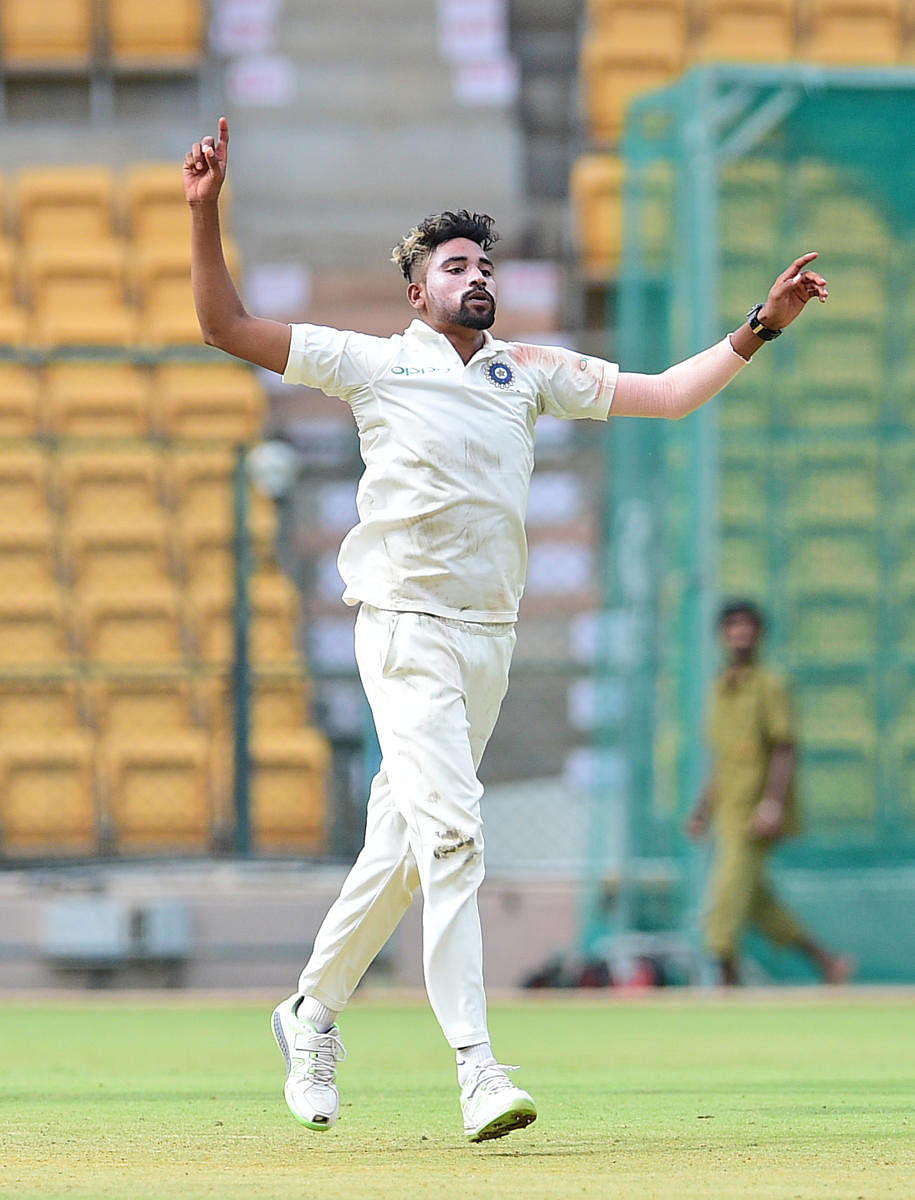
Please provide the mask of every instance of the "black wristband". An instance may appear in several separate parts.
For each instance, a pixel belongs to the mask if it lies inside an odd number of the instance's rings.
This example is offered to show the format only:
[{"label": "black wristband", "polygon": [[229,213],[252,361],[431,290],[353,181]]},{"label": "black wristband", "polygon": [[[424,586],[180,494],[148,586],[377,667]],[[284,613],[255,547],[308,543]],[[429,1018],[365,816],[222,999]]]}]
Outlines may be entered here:
[{"label": "black wristband", "polygon": [[783,330],[774,330],[762,324],[759,320],[759,313],[763,307],[763,303],[759,303],[752,308],[748,313],[746,319],[751,331],[763,341],[771,341],[780,336]]}]

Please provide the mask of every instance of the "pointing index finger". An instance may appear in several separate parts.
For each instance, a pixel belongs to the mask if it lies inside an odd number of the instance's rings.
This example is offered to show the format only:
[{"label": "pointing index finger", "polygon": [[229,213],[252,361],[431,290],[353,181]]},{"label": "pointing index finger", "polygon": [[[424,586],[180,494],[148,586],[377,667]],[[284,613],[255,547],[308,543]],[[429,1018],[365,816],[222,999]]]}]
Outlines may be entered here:
[{"label": "pointing index finger", "polygon": [[798,257],[787,269],[784,273],[784,278],[790,278],[799,275],[803,270],[806,265],[818,257],[818,252],[813,251],[804,254]]}]

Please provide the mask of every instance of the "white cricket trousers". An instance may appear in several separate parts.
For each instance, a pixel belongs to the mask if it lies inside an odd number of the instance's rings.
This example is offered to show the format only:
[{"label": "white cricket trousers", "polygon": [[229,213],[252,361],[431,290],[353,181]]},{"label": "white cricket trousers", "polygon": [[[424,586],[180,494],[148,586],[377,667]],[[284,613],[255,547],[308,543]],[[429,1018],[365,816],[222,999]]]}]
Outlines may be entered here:
[{"label": "white cricket trousers", "polygon": [[298,990],[337,1012],[342,1011],[362,976],[403,917],[419,885],[423,894],[423,959],[425,983],[430,1003],[449,1043],[456,1048],[488,1041],[481,930],[476,895],[484,876],[480,783],[475,774],[504,699],[515,636],[513,625],[470,624],[420,613],[379,610],[363,604],[356,619],[355,652],[365,692],[372,710],[382,754],[381,767],[370,788],[364,846],[318,932],[310,958],[300,977]]}]

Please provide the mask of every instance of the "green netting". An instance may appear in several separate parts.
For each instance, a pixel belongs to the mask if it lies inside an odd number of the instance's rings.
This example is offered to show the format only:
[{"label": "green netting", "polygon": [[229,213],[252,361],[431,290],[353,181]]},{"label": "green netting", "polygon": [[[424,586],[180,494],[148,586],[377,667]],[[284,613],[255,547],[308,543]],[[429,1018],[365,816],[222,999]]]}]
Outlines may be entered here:
[{"label": "green netting", "polygon": [[[625,138],[625,220],[616,353],[625,369],[656,371],[718,339],[764,297],[777,271],[805,250],[817,249],[832,295],[761,352],[722,397],[681,423],[616,420],[611,441],[607,581],[610,621],[627,629],[626,653],[614,653],[608,639],[605,668],[630,697],[624,722],[605,722],[602,747],[613,764],[624,829],[620,923],[635,911],[641,862],[660,857],[676,864],[684,928],[696,914],[695,854],[685,846],[680,826],[706,771],[701,716],[706,688],[718,661],[712,618],[722,595],[750,595],[761,601],[770,619],[767,658],[787,669],[795,681],[801,715],[804,839],[786,853],[798,867],[896,863],[915,848],[915,549],[915,162],[909,132],[915,119],[915,72],[831,72],[801,66],[790,68],[705,67],[633,105]],[[599,846],[597,872],[606,871],[608,847]],[[592,910],[585,939],[602,924]],[[638,568],[625,558],[635,550],[643,556]]]}]

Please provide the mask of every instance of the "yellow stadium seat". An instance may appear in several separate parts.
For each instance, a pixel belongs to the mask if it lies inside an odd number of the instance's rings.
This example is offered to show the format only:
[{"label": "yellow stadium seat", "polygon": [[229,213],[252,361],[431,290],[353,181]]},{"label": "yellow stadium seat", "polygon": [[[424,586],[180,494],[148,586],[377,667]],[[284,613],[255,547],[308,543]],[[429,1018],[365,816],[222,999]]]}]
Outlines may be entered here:
[{"label": "yellow stadium seat", "polygon": [[309,681],[299,673],[267,674],[257,673],[253,683],[251,701],[252,727],[255,735],[274,734],[279,731],[301,729],[307,724],[309,701]]},{"label": "yellow stadium seat", "polygon": [[[297,660],[296,629],[298,602],[293,585],[283,577],[268,576],[264,578],[256,576],[251,580],[249,591],[250,617],[249,635],[251,660],[256,664],[291,664]],[[205,663],[220,664],[231,662],[234,651],[234,595],[218,588],[190,594],[190,605],[194,620],[195,638],[199,656]]]},{"label": "yellow stadium seat", "polygon": [[200,593],[223,595],[227,601],[233,592],[235,576],[236,553],[231,531],[210,526],[180,528],[176,536],[184,582],[192,595]]},{"label": "yellow stadium seat", "polygon": [[747,5],[740,0],[704,0],[702,7],[702,30],[691,47],[694,58],[709,61],[734,62],[783,62],[793,58],[795,51],[795,21],[793,0],[777,0],[764,6]]},{"label": "yellow stadium seat", "polygon": [[163,345],[176,344],[201,345],[202,338],[194,304],[190,278],[190,261],[187,246],[183,243],[146,247],[138,253],[135,265],[135,286],[140,300],[143,340],[149,345]]},{"label": "yellow stadium seat", "polygon": [[722,456],[719,508],[722,521],[747,526],[760,526],[764,524],[767,504],[768,466],[766,461],[752,455],[726,454]]},{"label": "yellow stadium seat", "polygon": [[143,521],[155,522],[162,512],[163,485],[162,456],[152,445],[140,445],[100,450],[72,450],[62,455],[58,468],[58,484],[69,528],[92,526],[107,528]]},{"label": "yellow stadium seat", "polygon": [[51,526],[50,487],[51,483],[50,460],[47,451],[31,447],[0,450],[0,513],[4,522],[11,527],[42,529],[50,538]]},{"label": "yellow stadium seat", "polygon": [[17,175],[14,200],[20,237],[26,246],[80,247],[110,242],[115,235],[114,179],[112,171],[106,166],[40,166],[24,168]]},{"label": "yellow stadium seat", "polygon": [[800,374],[786,381],[778,390],[774,400],[774,408],[779,420],[786,428],[826,432],[831,430],[856,428],[866,432],[879,418],[884,395],[879,375],[879,366],[868,369],[866,359],[859,362],[859,370],[844,373],[840,360],[829,363],[829,368],[820,373],[822,377],[815,389],[803,385]]},{"label": "yellow stadium seat", "polygon": [[[144,342],[156,346],[181,344],[199,346],[202,338],[191,289],[189,242],[185,239],[181,241],[159,242],[138,246],[133,271],[135,289],[141,308],[141,329]],[[239,256],[230,241],[226,239],[226,260],[232,271]]]},{"label": "yellow stadium seat", "polygon": [[285,730],[277,734],[258,734],[252,740],[251,820],[252,842],[258,850],[270,852],[317,852],[324,849],[326,836],[326,783],[330,757],[329,747],[325,736],[315,729],[306,728],[297,731]]},{"label": "yellow stadium seat", "polygon": [[[176,540],[182,575],[190,592],[231,594],[235,584],[237,553],[234,527],[192,520],[188,525],[178,525]],[[249,509],[248,532],[250,560],[253,568],[259,570],[271,563],[270,545],[275,524],[272,513],[258,506]]]},{"label": "yellow stadium seat", "polygon": [[98,829],[93,739],[88,733],[76,731],[58,731],[47,737],[21,741],[5,738],[0,746],[0,844],[6,856],[54,854],[86,854],[96,849]]},{"label": "yellow stadium seat", "polygon": [[580,261],[585,270],[604,277],[615,271],[618,266],[622,248],[623,224],[623,164],[621,158],[608,154],[588,154],[579,157],[573,165],[570,180],[570,190],[576,237]]},{"label": "yellow stadium seat", "polygon": [[26,311],[20,304],[18,268],[18,251],[14,244],[2,237],[3,223],[2,195],[0,197],[0,344],[12,346],[21,346],[26,341],[28,324]]},{"label": "yellow stadium seat", "polygon": [[43,0],[39,5],[32,0],[4,0],[0,7],[0,34],[4,69],[85,69],[89,66],[92,50],[92,20],[93,0]]},{"label": "yellow stadium seat", "polygon": [[60,592],[48,590],[43,592],[16,594],[11,595],[0,593],[0,668],[38,667],[56,669],[70,666],[72,651],[69,622]]},{"label": "yellow stadium seat", "polygon": [[163,851],[207,853],[212,843],[212,809],[210,767],[210,741],[208,735],[198,730],[168,730],[158,735],[150,733],[113,735],[102,741],[100,753],[105,800],[104,817],[108,836],[119,853],[159,853]]},{"label": "yellow stadium seat", "polygon": [[168,490],[181,526],[223,530],[229,535],[232,527],[233,497],[233,474],[236,464],[236,453],[232,448],[218,446],[201,448],[183,446],[175,449],[165,457]]},{"label": "yellow stadium seat", "polygon": [[81,649],[87,659],[98,664],[135,668],[163,667],[179,665],[183,662],[184,650],[182,612],[178,597],[172,587],[163,587],[114,593],[106,591],[84,593],[73,603]]},{"label": "yellow stadium seat", "polygon": [[48,431],[62,437],[142,437],[149,433],[151,380],[147,372],[133,363],[113,362],[72,361],[49,365],[45,377],[45,413]]},{"label": "yellow stadium seat", "polygon": [[873,750],[876,739],[876,700],[873,684],[866,677],[851,681],[807,679],[802,686],[800,699],[804,743],[822,747]]},{"label": "yellow stadium seat", "polygon": [[637,54],[649,45],[662,45],[669,50],[673,66],[683,62],[688,26],[686,0],[593,0],[589,5],[592,33],[613,42],[620,51]]},{"label": "yellow stadium seat", "polygon": [[[879,380],[886,349],[886,329],[878,323],[865,321],[850,324],[827,319],[820,322],[810,319],[796,344],[796,371],[799,376],[809,369],[817,369],[818,388],[827,384],[834,387],[848,384],[860,389],[866,399],[870,396],[875,380]],[[814,311],[811,316],[820,315]]]},{"label": "yellow stadium seat", "polygon": [[598,143],[616,143],[621,136],[630,101],[637,95],[669,84],[677,75],[683,63],[677,59],[676,49],[663,46],[645,46],[637,53],[619,51],[611,40],[594,36],[587,38],[580,53],[586,118],[591,137]]},{"label": "yellow stadium seat", "polygon": [[902,57],[902,6],[900,0],[808,0],[807,9],[808,34],[804,45],[805,57],[815,62],[836,65],[891,65],[899,63]]},{"label": "yellow stadium seat", "polygon": [[888,395],[891,401],[891,407],[899,423],[910,428],[915,426],[915,359],[907,364],[903,363],[896,371],[892,372],[887,390]]},{"label": "yellow stadium seat", "polygon": [[162,432],[173,438],[222,439],[232,441],[248,441],[256,436],[260,427],[264,408],[264,392],[253,370],[239,364],[227,363],[188,364],[182,363],[164,363],[155,372],[155,385],[159,411],[159,424]]},{"label": "yellow stadium seat", "polygon": [[877,540],[871,533],[831,529],[826,532],[812,531],[796,535],[790,540],[785,585],[794,594],[826,591],[838,595],[875,595],[880,583],[880,561]]},{"label": "yellow stadium seat", "polygon": [[788,615],[789,642],[793,656],[811,664],[833,665],[844,664],[850,661],[861,663],[872,662],[878,646],[878,605],[874,596],[849,597],[833,595],[811,596],[796,600],[790,607]]},{"label": "yellow stadium seat", "polygon": [[720,172],[720,211],[719,226],[722,251],[730,258],[744,260],[764,278],[773,243],[778,239],[785,191],[784,171],[780,163],[759,157],[722,165]]},{"label": "yellow stadium seat", "polygon": [[135,164],[127,169],[124,182],[128,226],[134,245],[143,248],[159,245],[183,247],[186,258],[190,256],[190,222],[183,190],[181,165],[173,162]]},{"label": "yellow stadium seat", "polygon": [[109,675],[93,680],[89,686],[95,723],[102,737],[140,735],[190,729],[205,724],[195,681],[189,672],[175,674]]},{"label": "yellow stadium seat", "polygon": [[872,527],[879,515],[877,460],[873,445],[862,438],[858,447],[847,448],[840,446],[801,446],[788,457],[787,501],[783,510],[786,522],[795,528],[804,525],[861,526]]},{"label": "yellow stadium seat", "polygon": [[[42,391],[37,371],[20,363],[0,360],[0,437],[30,437],[42,431],[43,422],[42,411]],[[2,310],[0,310],[0,340],[2,340]]]},{"label": "yellow stadium seat", "polygon": [[723,593],[731,595],[764,595],[768,579],[767,545],[764,539],[750,534],[725,532],[721,537],[719,563],[719,580]]},{"label": "yellow stadium seat", "polygon": [[799,201],[796,211],[796,224],[788,232],[801,244],[815,246],[822,256],[825,265],[845,260],[870,269],[875,262],[885,263],[890,250],[890,239],[886,221],[878,209],[869,199],[855,195],[843,187],[840,179],[832,190],[812,190]]},{"label": "yellow stadium seat", "polygon": [[197,66],[202,55],[203,15],[202,0],[157,0],[153,5],[147,0],[118,0],[108,6],[108,25],[111,56],[116,68],[189,68]]},{"label": "yellow stadium seat", "polygon": [[51,677],[0,678],[0,740],[52,737],[58,733],[76,730],[84,723],[84,700],[82,690],[75,679],[66,675]]},{"label": "yellow stadium seat", "polygon": [[12,598],[22,594],[40,594],[56,592],[59,583],[58,558],[53,539],[49,538],[46,529],[33,525],[20,526],[2,521],[0,525],[0,594]]},{"label": "yellow stadium seat", "polygon": [[62,345],[130,345],[137,339],[137,315],[127,307],[125,257],[124,248],[115,242],[93,244],[75,244],[64,247],[44,244],[33,249],[26,259],[26,274],[33,312],[31,337],[36,344],[51,347]]},{"label": "yellow stadium seat", "polygon": [[29,337],[29,317],[27,311],[19,306],[0,302],[0,344],[18,348],[26,345]]},{"label": "yellow stadium seat", "polygon": [[[19,255],[18,247],[2,236],[3,223],[0,219],[0,303],[7,305],[15,305],[18,301],[18,284],[17,267]],[[2,207],[0,207],[0,217],[2,217]]]},{"label": "yellow stadium seat", "polygon": [[798,789],[803,798],[805,817],[811,825],[822,823],[833,830],[842,821],[858,828],[872,825],[876,818],[876,767],[873,755],[849,750],[828,750],[821,753],[809,752],[803,755],[799,771]]},{"label": "yellow stadium seat", "polygon": [[129,592],[150,587],[167,586],[171,578],[171,565],[168,530],[163,516],[136,520],[126,525],[91,525],[67,529],[63,536],[63,550],[71,584],[79,590],[119,592]]}]

